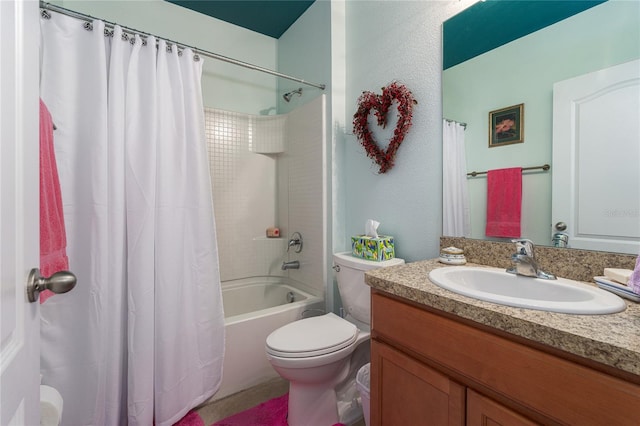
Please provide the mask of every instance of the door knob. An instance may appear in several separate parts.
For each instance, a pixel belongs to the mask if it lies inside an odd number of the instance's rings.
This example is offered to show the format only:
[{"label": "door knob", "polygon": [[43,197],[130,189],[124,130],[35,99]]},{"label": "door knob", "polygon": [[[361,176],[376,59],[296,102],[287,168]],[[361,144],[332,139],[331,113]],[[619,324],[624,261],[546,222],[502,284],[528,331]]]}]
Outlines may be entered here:
[{"label": "door knob", "polygon": [[29,275],[27,285],[28,302],[34,302],[38,300],[39,293],[45,290],[49,290],[57,294],[66,293],[75,287],[77,281],[76,277],[72,272],[66,271],[60,271],[55,273],[49,277],[42,277],[38,268],[33,268]]},{"label": "door knob", "polygon": [[555,225],[555,229],[559,231],[565,231],[567,228],[567,224],[563,222],[557,222]]}]

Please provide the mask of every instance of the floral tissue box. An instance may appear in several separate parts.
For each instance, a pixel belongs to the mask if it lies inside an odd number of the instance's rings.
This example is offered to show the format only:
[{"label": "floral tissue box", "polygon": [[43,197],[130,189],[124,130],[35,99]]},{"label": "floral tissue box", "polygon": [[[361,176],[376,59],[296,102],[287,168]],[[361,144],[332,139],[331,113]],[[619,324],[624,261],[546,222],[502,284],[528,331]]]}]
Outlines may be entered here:
[{"label": "floral tissue box", "polygon": [[380,235],[376,238],[363,235],[351,236],[352,244],[352,256],[374,261],[383,261],[395,258],[394,238],[391,236]]}]

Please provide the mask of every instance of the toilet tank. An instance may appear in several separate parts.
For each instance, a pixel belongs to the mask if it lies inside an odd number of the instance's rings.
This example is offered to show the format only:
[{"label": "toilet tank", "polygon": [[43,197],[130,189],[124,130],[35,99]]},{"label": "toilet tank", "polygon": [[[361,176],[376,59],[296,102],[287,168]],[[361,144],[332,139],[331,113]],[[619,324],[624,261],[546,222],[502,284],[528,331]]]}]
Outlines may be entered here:
[{"label": "toilet tank", "polygon": [[404,260],[396,258],[380,262],[367,260],[352,256],[350,252],[333,254],[334,267],[339,291],[345,313],[351,316],[357,320],[366,324],[370,324],[371,311],[370,310],[370,288],[364,281],[364,271],[385,267],[404,264]]}]

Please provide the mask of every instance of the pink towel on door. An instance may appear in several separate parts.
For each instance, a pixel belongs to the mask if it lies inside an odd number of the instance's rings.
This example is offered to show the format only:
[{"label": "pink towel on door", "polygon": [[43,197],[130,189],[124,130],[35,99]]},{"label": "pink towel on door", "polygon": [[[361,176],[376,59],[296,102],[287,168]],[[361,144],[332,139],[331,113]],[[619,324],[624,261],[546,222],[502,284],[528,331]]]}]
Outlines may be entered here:
[{"label": "pink towel on door", "polygon": [[517,238],[521,237],[521,212],[522,190],[522,168],[506,168],[508,169],[489,170],[487,176],[487,203],[486,236],[494,237]]},{"label": "pink towel on door", "polygon": [[[68,258],[66,252],[66,235],[61,194],[53,142],[53,123],[52,118],[45,104],[40,99],[40,268],[42,276],[48,277],[59,271],[69,269]],[[55,293],[47,290],[40,293],[40,303],[43,303]]]}]

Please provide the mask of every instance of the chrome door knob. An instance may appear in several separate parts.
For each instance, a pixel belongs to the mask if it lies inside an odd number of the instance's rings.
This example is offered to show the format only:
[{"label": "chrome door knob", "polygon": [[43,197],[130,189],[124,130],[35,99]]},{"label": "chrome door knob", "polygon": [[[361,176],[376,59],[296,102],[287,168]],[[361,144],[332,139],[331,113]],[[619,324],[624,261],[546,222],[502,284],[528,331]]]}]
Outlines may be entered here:
[{"label": "chrome door knob", "polygon": [[45,290],[49,290],[57,294],[65,293],[71,290],[75,287],[77,280],[75,275],[68,271],[60,271],[55,273],[49,277],[42,277],[38,268],[33,268],[29,275],[27,285],[28,302],[34,302],[38,300],[39,293]]},{"label": "chrome door knob", "polygon": [[555,225],[555,229],[558,231],[565,231],[567,228],[567,224],[563,222],[557,222]]}]

